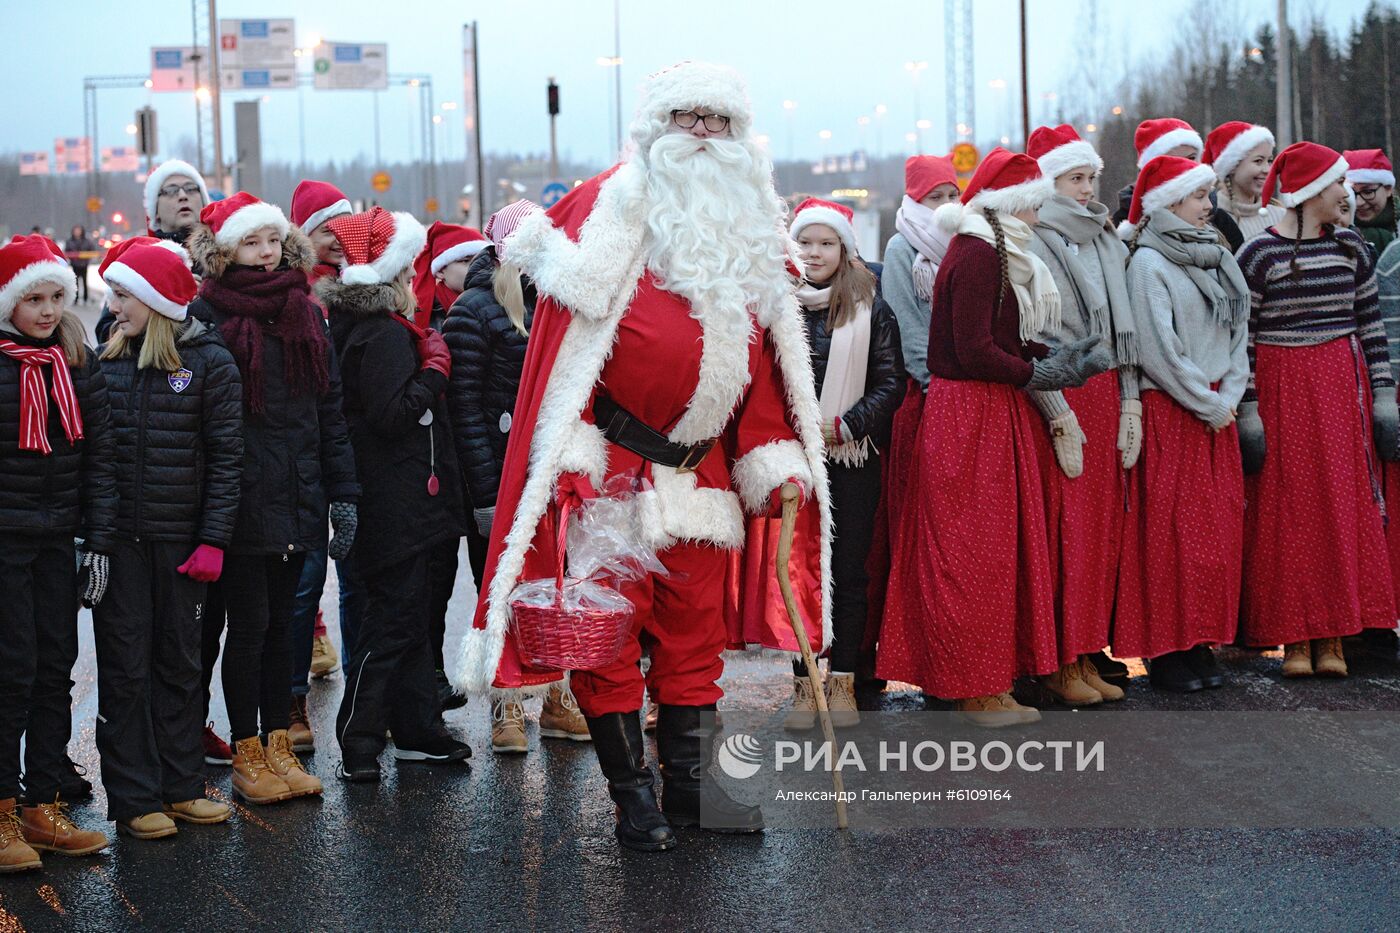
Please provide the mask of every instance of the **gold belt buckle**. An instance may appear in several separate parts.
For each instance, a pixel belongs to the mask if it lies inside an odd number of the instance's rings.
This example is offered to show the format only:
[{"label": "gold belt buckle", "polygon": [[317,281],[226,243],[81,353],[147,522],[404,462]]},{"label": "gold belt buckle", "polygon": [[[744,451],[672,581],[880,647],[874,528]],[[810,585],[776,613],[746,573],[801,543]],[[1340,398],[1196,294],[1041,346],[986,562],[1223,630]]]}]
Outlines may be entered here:
[{"label": "gold belt buckle", "polygon": [[693,473],[703,461],[715,445],[716,441],[712,439],[692,446],[676,469],[678,475]]}]

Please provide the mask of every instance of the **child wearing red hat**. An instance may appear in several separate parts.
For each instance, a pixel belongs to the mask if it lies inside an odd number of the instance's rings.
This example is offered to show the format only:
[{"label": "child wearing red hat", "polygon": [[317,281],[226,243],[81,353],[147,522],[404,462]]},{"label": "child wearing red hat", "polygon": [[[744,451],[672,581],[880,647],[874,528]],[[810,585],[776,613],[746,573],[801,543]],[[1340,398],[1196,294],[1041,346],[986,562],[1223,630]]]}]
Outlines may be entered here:
[{"label": "child wearing red hat", "polygon": [[467,273],[474,258],[490,244],[489,240],[474,228],[436,221],[428,228],[426,245],[414,262],[413,288],[418,309],[414,322],[421,327],[430,327],[441,332],[446,315],[465,287]]},{"label": "child wearing red hat", "polygon": [[1234,220],[1245,242],[1263,233],[1278,222],[1285,212],[1282,207],[1263,200],[1262,192],[1274,155],[1275,140],[1271,131],[1266,127],[1241,121],[1230,121],[1217,127],[1208,135],[1202,161],[1214,168],[1221,187],[1216,196],[1216,207]]},{"label": "child wearing red hat", "polygon": [[1375,259],[1397,238],[1397,211],[1395,201],[1395,176],[1391,162],[1383,150],[1375,149],[1348,150],[1342,154],[1348,165],[1346,179],[1356,192],[1355,227],[1371,246]]},{"label": "child wearing red hat", "polygon": [[[1137,167],[1140,171],[1151,161],[1159,156],[1168,155],[1197,162],[1201,161],[1206,145],[1198,132],[1187,122],[1176,118],[1157,118],[1143,121],[1136,129],[1134,137]],[[1233,218],[1227,211],[1214,207],[1215,196],[1212,192],[1210,197],[1213,205],[1209,222],[1225,239],[1232,251],[1237,250],[1244,241],[1244,237]],[[1134,194],[1134,185],[1130,183],[1118,192],[1118,206],[1112,218],[1125,240],[1130,233],[1132,224],[1127,220]]]}]

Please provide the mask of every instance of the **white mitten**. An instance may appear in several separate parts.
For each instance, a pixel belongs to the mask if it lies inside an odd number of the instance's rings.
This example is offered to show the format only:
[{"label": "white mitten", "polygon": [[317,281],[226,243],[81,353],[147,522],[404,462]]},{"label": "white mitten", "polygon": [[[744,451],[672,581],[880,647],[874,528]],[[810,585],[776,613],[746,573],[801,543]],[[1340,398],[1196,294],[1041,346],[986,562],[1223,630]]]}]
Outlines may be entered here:
[{"label": "white mitten", "polygon": [[1141,401],[1136,399],[1123,399],[1120,408],[1120,418],[1117,448],[1122,454],[1121,462],[1124,469],[1133,469],[1140,455],[1143,435],[1142,408]]},{"label": "white mitten", "polygon": [[1057,461],[1064,474],[1071,479],[1076,478],[1083,473],[1083,459],[1082,446],[1087,440],[1081,429],[1073,411],[1069,411],[1049,421],[1051,437]]}]

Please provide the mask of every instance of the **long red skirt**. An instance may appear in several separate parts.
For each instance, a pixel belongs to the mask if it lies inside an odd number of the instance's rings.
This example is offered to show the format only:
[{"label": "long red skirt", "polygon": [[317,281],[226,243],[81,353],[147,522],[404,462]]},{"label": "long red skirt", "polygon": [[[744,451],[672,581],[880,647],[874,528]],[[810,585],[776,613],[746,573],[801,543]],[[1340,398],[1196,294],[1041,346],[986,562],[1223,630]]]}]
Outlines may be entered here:
[{"label": "long red skirt", "polygon": [[1107,647],[1114,606],[1124,522],[1123,502],[1125,478],[1117,445],[1120,404],[1117,371],[1110,371],[1090,379],[1084,386],[1063,391],[1088,441],[1083,448],[1084,470],[1079,477],[1070,480],[1057,464],[1049,433],[1042,420],[1038,433],[1040,464],[1044,480],[1051,566],[1056,585],[1056,613],[1061,664]]},{"label": "long red skirt", "polygon": [[1384,498],[1389,518],[1386,528],[1386,536],[1392,580],[1394,585],[1394,615],[1400,618],[1400,462],[1383,462],[1382,469]]},{"label": "long red skirt", "polygon": [[1113,644],[1114,656],[1151,658],[1203,644],[1231,643],[1238,627],[1244,503],[1244,487],[1237,431],[1233,425],[1217,433],[1159,389],[1142,392],[1144,438],[1141,455],[1129,478]]},{"label": "long red skirt", "polygon": [[1380,464],[1372,449],[1369,382],[1360,349],[1351,337],[1307,347],[1257,346],[1255,371],[1267,452],[1259,475],[1247,477],[1242,628],[1246,645],[1267,646],[1357,634],[1363,627],[1390,628],[1396,624],[1395,597],[1382,511]]},{"label": "long red skirt", "polygon": [[908,382],[904,399],[892,420],[890,446],[882,460],[881,494],[876,514],[874,535],[866,566],[868,580],[868,611],[862,655],[868,657],[878,643],[891,567],[891,555],[897,543],[899,522],[909,497],[909,477],[917,444],[918,430],[924,404],[923,387],[911,377]]},{"label": "long red skirt", "polygon": [[925,401],[915,458],[907,478],[910,494],[900,522],[877,660],[877,676],[917,684],[928,693],[948,700],[1006,692],[1016,676],[1050,673],[1058,669],[1051,576],[1043,498],[1034,431],[1037,415],[1024,393],[1010,385],[933,378]]}]

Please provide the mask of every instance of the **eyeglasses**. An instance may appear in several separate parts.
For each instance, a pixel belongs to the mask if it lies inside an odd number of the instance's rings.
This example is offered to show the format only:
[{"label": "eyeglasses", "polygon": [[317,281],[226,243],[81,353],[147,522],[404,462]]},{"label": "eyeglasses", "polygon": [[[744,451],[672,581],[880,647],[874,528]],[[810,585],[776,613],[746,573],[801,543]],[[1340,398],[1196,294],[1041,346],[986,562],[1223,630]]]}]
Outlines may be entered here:
[{"label": "eyeglasses", "polygon": [[678,127],[685,129],[691,129],[699,122],[703,121],[704,128],[710,132],[716,133],[726,130],[730,124],[730,117],[720,114],[702,114],[689,110],[671,110],[671,117]]},{"label": "eyeglasses", "polygon": [[1371,202],[1375,200],[1379,194],[1382,186],[1376,185],[1370,186],[1361,186],[1354,189],[1357,197],[1361,200]]},{"label": "eyeglasses", "polygon": [[162,188],[158,191],[159,196],[173,198],[178,196],[182,192],[186,195],[192,198],[200,195],[201,191],[200,187],[195,184],[192,183],[184,185],[169,185]]}]

